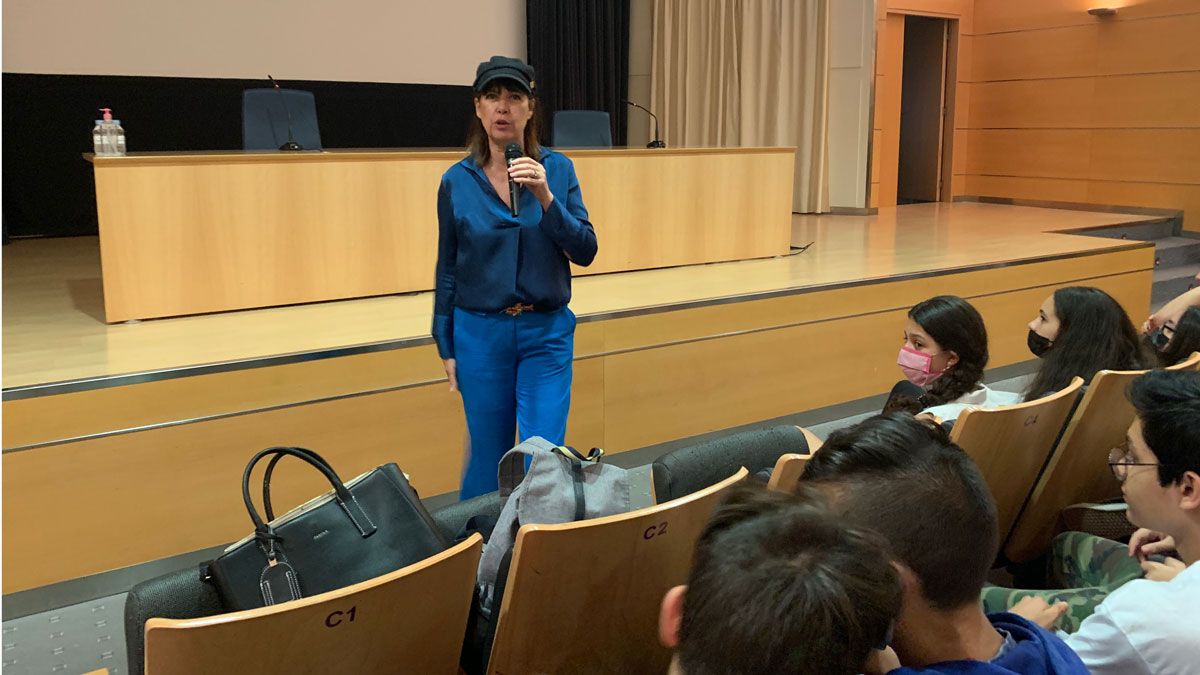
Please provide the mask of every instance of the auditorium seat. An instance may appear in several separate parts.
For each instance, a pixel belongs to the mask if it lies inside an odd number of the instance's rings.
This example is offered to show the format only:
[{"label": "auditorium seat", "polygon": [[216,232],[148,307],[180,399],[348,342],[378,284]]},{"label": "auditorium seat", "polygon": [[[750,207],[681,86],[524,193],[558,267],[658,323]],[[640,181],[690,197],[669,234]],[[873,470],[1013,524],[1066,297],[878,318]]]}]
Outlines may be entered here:
[{"label": "auditorium seat", "polygon": [[552,146],[557,147],[577,148],[590,147],[612,147],[612,138],[609,113],[601,111],[574,110],[570,111],[556,111],[553,117],[553,130]]},{"label": "auditorium seat", "polygon": [[1193,352],[1188,358],[1172,366],[1167,367],[1166,370],[1171,371],[1195,371],[1200,370],[1200,352]]},{"label": "auditorium seat", "polygon": [[485,519],[490,519],[493,524],[498,517],[503,505],[498,490],[477,497],[447,505],[432,512],[431,516],[441,532],[450,541],[454,541],[463,530],[469,519],[476,516],[481,516]]},{"label": "auditorium seat", "polygon": [[198,566],[190,566],[138,584],[131,589],[126,599],[124,614],[125,635],[130,674],[135,675],[143,674],[144,662],[144,633],[146,622],[155,617],[171,619],[191,619],[215,615],[226,611],[214,585],[201,581]]},{"label": "auditorium seat", "polygon": [[960,415],[951,433],[951,439],[966,451],[977,464],[996,501],[999,537],[1002,542],[1012,528],[1022,507],[1031,493],[1076,402],[1083,384],[1082,378],[1076,377],[1061,391],[1033,401],[994,408],[969,408]]},{"label": "auditorium seat", "polygon": [[439,554],[396,571],[345,588],[273,606],[196,619],[151,618],[146,624],[145,659],[147,675],[196,675],[216,673],[254,673],[261,675],[292,673],[456,673],[472,599],[482,540],[477,534]]},{"label": "auditorium seat", "polygon": [[288,89],[259,88],[244,90],[242,110],[243,148],[247,150],[278,150],[288,139],[289,112],[294,139],[306,150],[321,150],[322,146],[314,97],[311,92]]},{"label": "auditorium seat", "polygon": [[808,452],[803,454],[795,453],[790,453],[780,456],[773,469],[767,485],[769,489],[777,490],[789,493],[794,493],[807,463],[821,446],[822,441],[806,429],[801,429],[808,439]]},{"label": "auditorium seat", "polygon": [[499,613],[487,673],[665,673],[672,654],[658,643],[657,622],[661,600],[669,588],[686,582],[695,543],[725,491],[748,476],[744,467],[717,483],[680,499],[613,516],[557,525],[525,525],[519,529]]},{"label": "auditorium seat", "polygon": [[653,464],[652,469],[655,498],[659,503],[681,497],[714,484],[729,476],[740,467],[745,467],[752,476],[774,466],[780,456],[789,453],[806,453],[810,451],[809,440],[817,438],[801,428],[789,424],[774,427],[738,432],[674,450],[658,458]]},{"label": "auditorium seat", "polygon": [[[1109,450],[1123,443],[1135,413],[1126,396],[1129,384],[1146,371],[1119,371],[1101,370],[1092,379],[1091,383],[1021,512],[1004,548],[1005,557],[1014,562],[1025,562],[1036,558],[1047,550],[1060,527],[1062,511],[1068,506],[1079,503],[1097,503],[1120,495],[1120,487],[1112,476],[1107,463]],[[1191,367],[1186,360],[1172,369]]]}]

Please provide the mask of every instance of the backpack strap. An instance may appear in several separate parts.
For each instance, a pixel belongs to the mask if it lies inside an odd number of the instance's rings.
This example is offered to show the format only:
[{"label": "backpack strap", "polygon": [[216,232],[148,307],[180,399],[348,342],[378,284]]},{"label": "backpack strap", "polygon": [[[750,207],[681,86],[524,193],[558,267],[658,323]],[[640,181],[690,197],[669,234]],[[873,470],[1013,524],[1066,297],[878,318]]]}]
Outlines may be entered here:
[{"label": "backpack strap", "polygon": [[556,446],[553,451],[567,459],[570,466],[573,482],[575,508],[573,521],[580,521],[585,519],[585,505],[583,487],[584,480],[583,471],[583,464],[586,462],[597,463],[604,454],[602,449],[594,448],[586,455],[580,453],[572,447],[566,446]]}]

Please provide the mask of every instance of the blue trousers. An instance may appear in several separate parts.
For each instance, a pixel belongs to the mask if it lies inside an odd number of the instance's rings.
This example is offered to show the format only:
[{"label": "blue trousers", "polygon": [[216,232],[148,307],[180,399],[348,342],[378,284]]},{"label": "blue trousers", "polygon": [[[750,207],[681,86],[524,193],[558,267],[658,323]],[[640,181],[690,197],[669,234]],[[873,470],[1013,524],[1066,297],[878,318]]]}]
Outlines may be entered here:
[{"label": "blue trousers", "polygon": [[566,307],[547,313],[527,312],[514,317],[506,314],[482,314],[454,309],[453,336],[459,388],[463,401],[470,442],[460,490],[460,499],[467,499],[498,489],[497,468],[500,457],[515,445],[514,439],[519,428],[521,441],[533,436],[540,436],[555,444],[564,444],[571,392],[575,315]]}]

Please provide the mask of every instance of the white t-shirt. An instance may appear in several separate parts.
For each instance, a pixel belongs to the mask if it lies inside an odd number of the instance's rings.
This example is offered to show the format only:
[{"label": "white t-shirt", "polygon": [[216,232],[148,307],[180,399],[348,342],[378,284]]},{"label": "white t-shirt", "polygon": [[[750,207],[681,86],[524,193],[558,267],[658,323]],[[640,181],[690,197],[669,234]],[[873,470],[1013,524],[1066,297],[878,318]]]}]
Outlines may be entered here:
[{"label": "white t-shirt", "polygon": [[968,408],[991,408],[1018,403],[1022,400],[1022,394],[989,389],[986,385],[980,383],[971,391],[952,402],[928,408],[921,412],[933,414],[943,421],[956,420],[959,415]]},{"label": "white t-shirt", "polygon": [[1083,621],[1078,631],[1066,639],[1067,644],[1076,652],[1093,675],[1172,674],[1192,674],[1200,672],[1200,563],[1193,563],[1169,582],[1159,582],[1142,579],[1130,581],[1108,596],[1096,609],[1095,613]]}]

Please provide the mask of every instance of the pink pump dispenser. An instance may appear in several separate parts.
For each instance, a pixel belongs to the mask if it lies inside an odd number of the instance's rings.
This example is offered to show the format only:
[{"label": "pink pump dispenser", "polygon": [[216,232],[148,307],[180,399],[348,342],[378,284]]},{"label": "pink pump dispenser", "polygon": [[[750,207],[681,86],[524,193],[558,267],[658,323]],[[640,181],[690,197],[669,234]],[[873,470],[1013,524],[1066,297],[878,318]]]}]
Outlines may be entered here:
[{"label": "pink pump dispenser", "polygon": [[107,108],[102,108],[98,110],[100,110],[103,114],[102,118],[104,122],[109,122],[113,121],[112,113],[111,109]]}]

